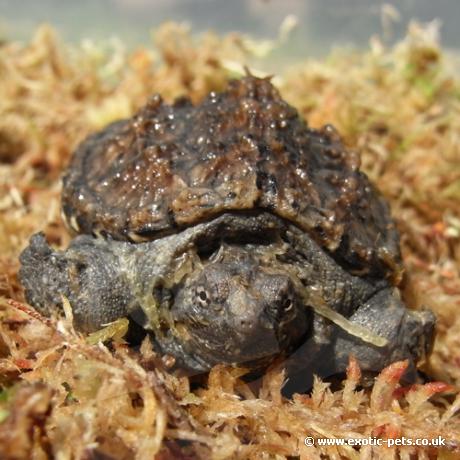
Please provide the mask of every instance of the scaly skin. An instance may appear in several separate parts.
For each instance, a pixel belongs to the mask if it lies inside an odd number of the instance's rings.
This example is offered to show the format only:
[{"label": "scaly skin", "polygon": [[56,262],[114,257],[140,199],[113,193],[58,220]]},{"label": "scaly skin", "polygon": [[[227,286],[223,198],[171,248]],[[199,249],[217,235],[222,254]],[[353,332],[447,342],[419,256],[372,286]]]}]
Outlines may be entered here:
[{"label": "scaly skin", "polygon": [[20,275],[28,301],[45,314],[61,306],[61,293],[70,300],[78,328],[89,331],[125,315],[151,333],[158,351],[175,356],[177,365],[193,372],[205,372],[218,363],[242,363],[253,368],[262,368],[279,356],[291,356],[288,367],[294,372],[327,376],[344,371],[350,353],[354,353],[365,370],[377,371],[394,360],[408,358],[414,367],[428,349],[433,337],[434,319],[432,313],[407,311],[396,292],[402,270],[398,234],[387,203],[359,169],[359,157],[345,148],[337,132],[329,125],[317,130],[308,127],[294,108],[288,105],[269,81],[249,76],[230,82],[225,93],[211,93],[196,107],[185,97],[168,106],[156,95],[130,119],[119,121],[88,137],[77,149],[63,178],[62,206],[64,218],[73,232],[80,233],[63,253],[51,250],[42,235],[35,235],[21,257]]},{"label": "scaly skin", "polygon": [[[205,372],[218,363],[243,363],[255,368],[265,366],[276,357],[291,355],[291,367],[328,376],[345,371],[349,353],[356,355],[364,370],[377,371],[397,359],[409,359],[412,366],[427,352],[433,332],[434,318],[430,312],[412,312],[406,309],[386,279],[377,280],[353,275],[342,268],[307,235],[295,226],[268,213],[254,214],[230,213],[164,238],[139,244],[81,236],[74,239],[68,249],[62,252],[52,251],[41,234],[33,236],[29,246],[22,254],[20,275],[29,302],[45,314],[61,305],[60,294],[66,295],[72,305],[77,326],[87,331],[94,330],[121,316],[127,316],[150,332],[158,350],[175,356],[178,366],[193,372]],[[386,346],[377,346],[347,332],[320,314],[323,304],[356,325],[360,325],[387,341]],[[327,361],[316,359],[327,355]]]}]

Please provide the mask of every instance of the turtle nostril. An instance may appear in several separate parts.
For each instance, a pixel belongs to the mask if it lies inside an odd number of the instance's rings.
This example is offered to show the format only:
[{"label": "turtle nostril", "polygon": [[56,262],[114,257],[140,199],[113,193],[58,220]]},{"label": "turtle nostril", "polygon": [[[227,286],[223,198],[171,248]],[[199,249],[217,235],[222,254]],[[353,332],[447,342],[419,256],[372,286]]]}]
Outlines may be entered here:
[{"label": "turtle nostril", "polygon": [[252,325],[250,321],[246,320],[241,320],[240,319],[239,324],[240,331],[244,331],[247,332],[251,330],[253,325]]},{"label": "turtle nostril", "polygon": [[249,321],[248,321],[244,319],[243,318],[240,322],[240,327],[243,329],[245,329],[249,327],[250,325]]}]

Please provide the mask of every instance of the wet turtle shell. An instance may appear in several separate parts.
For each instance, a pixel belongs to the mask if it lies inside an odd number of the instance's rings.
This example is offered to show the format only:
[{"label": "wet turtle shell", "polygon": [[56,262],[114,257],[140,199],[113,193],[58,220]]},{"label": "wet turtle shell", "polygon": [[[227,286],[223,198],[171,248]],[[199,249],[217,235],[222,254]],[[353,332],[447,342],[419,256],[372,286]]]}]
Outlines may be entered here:
[{"label": "wet turtle shell", "polygon": [[284,101],[270,80],[248,77],[230,82],[226,92],[210,94],[196,107],[186,98],[180,98],[171,105],[164,103],[160,96],[154,96],[132,118],[116,122],[85,140],[76,151],[64,176],[62,202],[65,219],[76,232],[97,234],[116,239],[137,242],[156,239],[228,212],[254,213],[267,210],[293,223],[307,233],[343,267],[355,274],[397,279],[400,273],[400,257],[397,231],[390,215],[388,205],[360,169],[359,155],[346,149],[334,128],[328,125],[318,130],[310,128],[294,108]]}]

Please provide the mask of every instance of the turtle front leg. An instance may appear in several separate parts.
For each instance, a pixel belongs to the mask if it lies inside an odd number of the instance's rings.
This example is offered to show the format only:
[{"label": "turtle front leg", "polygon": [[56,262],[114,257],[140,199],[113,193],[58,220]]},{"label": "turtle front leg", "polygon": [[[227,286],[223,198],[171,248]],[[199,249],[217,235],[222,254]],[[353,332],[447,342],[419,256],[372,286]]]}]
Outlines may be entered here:
[{"label": "turtle front leg", "polygon": [[373,345],[343,331],[338,331],[338,336],[334,344],[334,351],[336,372],[344,372],[348,363],[349,355],[353,354],[357,359],[362,370],[366,372],[378,372],[384,367],[396,361],[408,359],[410,364],[406,374],[406,380],[411,380],[415,377],[416,363],[427,355],[433,341],[435,317],[431,311],[426,310],[416,311],[407,309],[400,299],[398,293],[393,289],[387,288],[379,291],[364,304],[357,309],[349,319],[353,323],[357,324],[386,339],[386,345],[380,347]]},{"label": "turtle front leg", "polygon": [[85,332],[90,332],[98,329],[105,324],[127,315],[128,308],[134,301],[126,275],[120,268],[120,256],[112,250],[112,245],[117,243],[97,239],[84,235],[76,237],[65,251],[53,251],[48,244],[42,232],[31,237],[29,246],[23,251],[20,257],[21,267],[18,275],[24,288],[27,301],[43,314],[50,315],[53,311],[62,309],[62,295],[68,299],[72,307],[76,327]]}]

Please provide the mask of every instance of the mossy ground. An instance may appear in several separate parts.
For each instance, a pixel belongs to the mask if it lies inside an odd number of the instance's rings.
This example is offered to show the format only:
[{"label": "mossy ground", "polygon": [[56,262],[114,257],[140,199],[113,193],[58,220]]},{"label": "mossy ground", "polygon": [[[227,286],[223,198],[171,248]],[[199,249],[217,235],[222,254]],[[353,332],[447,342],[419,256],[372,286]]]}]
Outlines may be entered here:
[{"label": "mossy ground", "polygon": [[[285,374],[270,369],[258,387],[246,385],[241,379],[244,370],[216,367],[201,387],[193,388],[188,379],[171,376],[146,341],[139,350],[131,350],[121,342],[91,345],[73,329],[69,319],[44,320],[26,305],[17,279],[18,256],[32,233],[44,229],[49,241],[60,248],[70,241],[59,215],[60,174],[75,146],[90,132],[117,118],[129,116],[151,93],[159,92],[168,100],[184,94],[197,101],[211,90],[222,90],[229,76],[239,76],[245,63],[257,74],[249,42],[235,34],[223,38],[208,34],[194,40],[184,27],[167,23],[156,33],[156,46],[129,51],[86,43],[79,47],[62,44],[49,27],[40,28],[28,44],[4,43],[0,51],[0,459],[82,458],[149,459],[184,458],[305,458],[460,459],[460,455],[460,317],[460,79],[456,58],[440,48],[433,25],[424,28],[411,23],[406,39],[389,49],[373,38],[367,52],[335,52],[325,59],[300,62],[272,79],[286,99],[292,103],[314,128],[330,122],[336,126],[349,146],[361,151],[362,167],[389,200],[401,233],[406,273],[402,294],[413,308],[427,305],[438,315],[437,335],[432,356],[423,368],[432,382],[407,388],[398,385],[405,363],[396,363],[383,371],[370,389],[361,390],[359,364],[351,360],[344,386],[333,392],[326,383],[317,380],[311,393],[288,400],[280,396]],[[304,437],[329,437],[434,438],[440,435],[447,439],[446,448],[384,447],[305,447]]]}]

